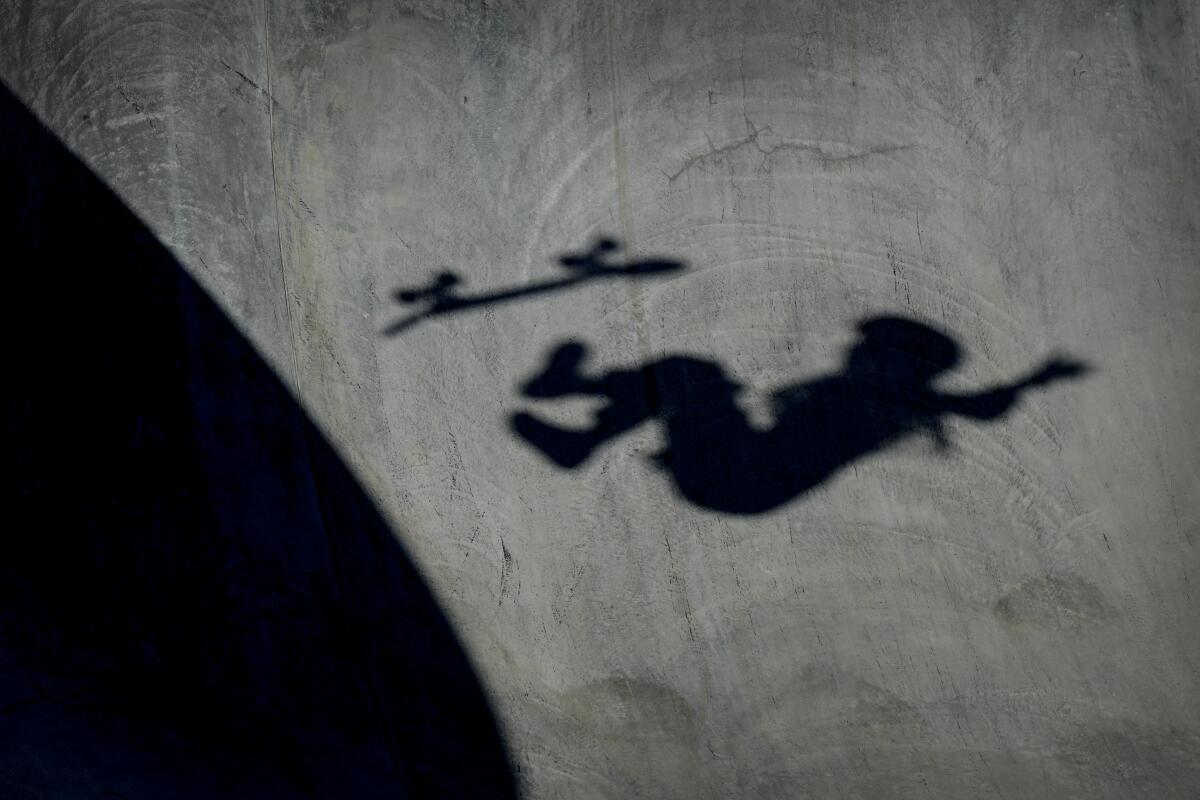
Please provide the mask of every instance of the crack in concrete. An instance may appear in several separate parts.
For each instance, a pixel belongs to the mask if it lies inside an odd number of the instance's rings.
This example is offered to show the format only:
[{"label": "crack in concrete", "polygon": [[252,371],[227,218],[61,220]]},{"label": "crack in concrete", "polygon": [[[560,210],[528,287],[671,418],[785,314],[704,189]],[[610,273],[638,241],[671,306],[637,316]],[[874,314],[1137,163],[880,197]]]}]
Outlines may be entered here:
[{"label": "crack in concrete", "polygon": [[709,148],[708,152],[686,157],[683,164],[673,173],[664,173],[669,183],[673,183],[686,172],[707,162],[751,145],[763,157],[757,169],[761,173],[769,172],[767,165],[772,156],[780,152],[788,151],[805,153],[811,156],[825,168],[838,164],[860,161],[870,157],[912,149],[915,145],[884,145],[838,154],[817,145],[783,141],[773,145],[764,145],[761,140],[767,134],[774,133],[768,124],[758,128],[748,116],[743,115],[750,134],[727,144],[718,146],[706,135]]}]

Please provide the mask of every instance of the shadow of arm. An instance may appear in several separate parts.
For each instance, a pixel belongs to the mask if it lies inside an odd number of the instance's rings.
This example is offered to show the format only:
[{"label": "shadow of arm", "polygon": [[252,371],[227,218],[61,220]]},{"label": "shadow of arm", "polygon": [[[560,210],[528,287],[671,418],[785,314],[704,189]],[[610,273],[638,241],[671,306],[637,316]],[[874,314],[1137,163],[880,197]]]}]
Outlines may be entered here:
[{"label": "shadow of arm", "polygon": [[1081,376],[1091,370],[1084,362],[1058,357],[1048,360],[1028,377],[988,391],[966,395],[935,395],[935,405],[942,413],[950,413],[981,420],[996,419],[1009,411],[1024,390],[1062,380]]}]

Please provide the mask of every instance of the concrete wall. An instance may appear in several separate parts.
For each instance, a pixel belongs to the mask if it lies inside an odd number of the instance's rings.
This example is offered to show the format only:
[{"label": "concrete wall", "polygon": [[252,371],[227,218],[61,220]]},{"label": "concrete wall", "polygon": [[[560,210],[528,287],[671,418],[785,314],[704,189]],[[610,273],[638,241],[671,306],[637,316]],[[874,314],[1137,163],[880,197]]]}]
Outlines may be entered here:
[{"label": "concrete wall", "polygon": [[[383,512],[442,604],[493,703],[528,798],[881,797],[1193,797],[1200,789],[1200,645],[1195,617],[1200,543],[1200,350],[1200,25],[1196,3],[448,2],[9,3],[0,28],[0,78],[141,215],[282,376]],[[557,346],[574,339],[588,346],[587,371],[633,370],[683,357],[715,364],[742,386],[737,406],[757,430],[770,430],[782,401],[845,369],[860,321],[886,314],[921,321],[955,340],[963,360],[936,381],[941,392],[980,392],[1025,376],[1053,355],[1088,362],[1089,373],[1027,390],[993,419],[947,416],[943,438],[918,432],[857,450],[785,499],[750,514],[714,510],[652,457],[669,443],[662,419],[610,439],[574,470],[555,465],[510,426],[526,410],[565,426],[587,428],[601,401],[594,397],[550,403],[521,394]],[[587,249],[602,235],[620,240],[623,259],[678,259],[686,268],[658,275],[607,278],[427,316],[388,332],[416,308],[393,295],[453,270],[467,298],[571,275],[557,259]],[[729,480],[767,481],[752,452]],[[857,431],[852,411],[821,418]],[[806,470],[805,439],[788,468]]]}]

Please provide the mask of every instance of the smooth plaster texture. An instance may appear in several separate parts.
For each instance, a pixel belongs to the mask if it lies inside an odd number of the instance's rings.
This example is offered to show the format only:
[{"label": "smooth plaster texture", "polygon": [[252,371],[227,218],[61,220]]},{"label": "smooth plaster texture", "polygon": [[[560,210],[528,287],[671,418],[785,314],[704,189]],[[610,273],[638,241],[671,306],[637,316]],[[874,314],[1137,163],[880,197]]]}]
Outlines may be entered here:
[{"label": "smooth plaster texture", "polygon": [[[5,2],[0,17],[0,78],[137,211],[215,297],[294,391],[388,518],[453,622],[499,717],[527,798],[914,797],[1192,798],[1200,792],[1200,402],[1200,8],[1195,3],[1061,2],[336,2]],[[965,358],[938,386],[967,392],[1017,378],[1054,353],[1087,361],[1088,375],[1029,391],[998,421],[947,420],[949,450],[918,434],[857,460],[812,490],[764,514],[726,515],[690,504],[651,458],[664,442],[654,423],[610,442],[577,470],[560,470],[510,431],[509,416],[524,409],[582,428],[597,405],[583,399],[545,410],[519,390],[565,339],[586,342],[592,370],[613,370],[679,353],[715,361],[746,387],[738,402],[758,427],[772,423],[771,391],[839,369],[860,320],[884,313],[920,318],[955,337]],[[426,319],[394,336],[383,331],[411,310],[392,296],[449,269],[464,277],[464,295],[559,277],[561,254],[584,250],[601,234],[617,238],[637,257],[679,258],[688,268],[665,276],[599,282]]]}]

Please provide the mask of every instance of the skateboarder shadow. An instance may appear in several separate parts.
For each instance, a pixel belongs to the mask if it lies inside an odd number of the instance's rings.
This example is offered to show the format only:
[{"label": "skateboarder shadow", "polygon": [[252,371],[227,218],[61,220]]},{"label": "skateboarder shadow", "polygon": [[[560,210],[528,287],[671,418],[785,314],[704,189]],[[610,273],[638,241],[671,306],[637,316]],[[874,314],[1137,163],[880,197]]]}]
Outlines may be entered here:
[{"label": "skateboarder shadow", "polygon": [[764,431],[752,426],[734,401],[742,387],[730,379],[718,362],[687,356],[667,356],[641,367],[592,376],[583,373],[586,345],[570,340],[553,353],[545,370],[522,387],[530,399],[593,396],[607,399],[589,430],[563,429],[522,411],[510,420],[514,432],[561,468],[576,469],[600,446],[647,421],[658,420],[665,426],[667,447],[652,459],[671,475],[680,493],[698,506],[737,515],[767,512],[817,486],[851,462],[911,434],[927,433],[940,451],[951,447],[943,425],[944,417],[954,415],[982,421],[997,419],[1012,408],[1024,390],[1081,375],[1088,369],[1082,362],[1052,358],[1025,377],[978,393],[950,394],[932,387],[933,380],[960,362],[961,349],[950,337],[919,322],[897,317],[876,317],[857,326],[863,338],[850,350],[842,372],[783,387],[773,394],[775,424]]}]

